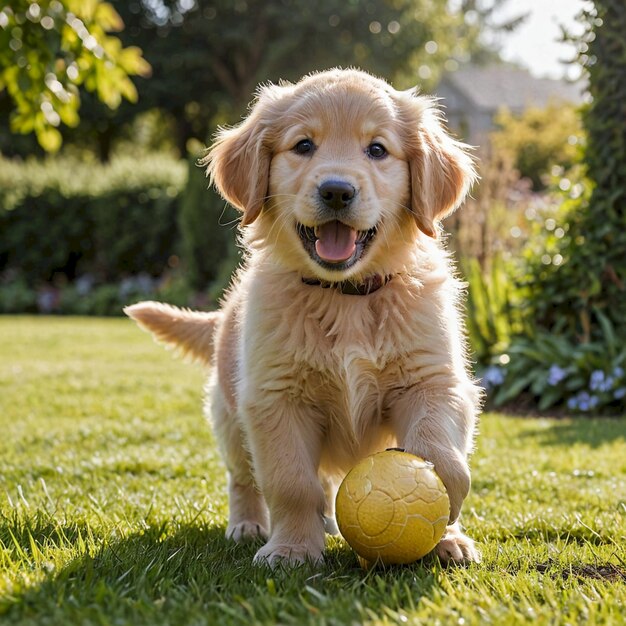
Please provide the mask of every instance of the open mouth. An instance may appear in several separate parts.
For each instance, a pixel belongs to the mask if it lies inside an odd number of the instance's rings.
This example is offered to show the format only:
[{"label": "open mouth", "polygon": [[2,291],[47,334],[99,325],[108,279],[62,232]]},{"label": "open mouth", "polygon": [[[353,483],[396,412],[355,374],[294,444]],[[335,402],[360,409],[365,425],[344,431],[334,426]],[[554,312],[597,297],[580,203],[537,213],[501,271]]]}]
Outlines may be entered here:
[{"label": "open mouth", "polygon": [[360,259],[377,232],[377,226],[364,231],[358,231],[336,219],[314,227],[305,226],[297,223],[297,231],[305,249],[313,260],[326,269],[340,271],[350,268]]}]

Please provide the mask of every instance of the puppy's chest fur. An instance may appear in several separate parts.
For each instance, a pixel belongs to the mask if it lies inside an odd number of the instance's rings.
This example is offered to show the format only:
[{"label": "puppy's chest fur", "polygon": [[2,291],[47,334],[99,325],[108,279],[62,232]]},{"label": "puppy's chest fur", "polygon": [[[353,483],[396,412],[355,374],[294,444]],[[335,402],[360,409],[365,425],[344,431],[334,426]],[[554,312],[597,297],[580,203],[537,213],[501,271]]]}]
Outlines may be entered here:
[{"label": "puppy's chest fur", "polygon": [[324,451],[334,465],[350,467],[356,459],[379,448],[381,440],[388,439],[391,446],[391,430],[388,418],[389,405],[394,395],[400,393],[406,380],[398,362],[389,363],[382,369],[357,349],[343,355],[343,360],[338,356],[327,370],[316,369],[306,362],[301,363],[294,379],[294,389],[300,400],[312,409],[311,414],[324,434]]},{"label": "puppy's chest fur", "polygon": [[[279,297],[268,300],[258,309],[255,315],[264,349],[259,351],[266,361],[261,367],[271,375],[275,390],[277,377],[282,380],[281,391],[305,406],[324,432],[326,448],[332,448],[333,464],[342,457],[349,466],[352,459],[379,447],[382,440],[391,440],[388,418],[389,408],[399,394],[419,381],[423,364],[433,362],[432,337],[438,331],[432,324],[432,311],[421,311],[422,307],[432,307],[432,298],[407,298],[403,285],[390,285],[369,296],[349,296],[312,286],[302,286],[291,299]],[[445,340],[433,344],[444,350]]]}]

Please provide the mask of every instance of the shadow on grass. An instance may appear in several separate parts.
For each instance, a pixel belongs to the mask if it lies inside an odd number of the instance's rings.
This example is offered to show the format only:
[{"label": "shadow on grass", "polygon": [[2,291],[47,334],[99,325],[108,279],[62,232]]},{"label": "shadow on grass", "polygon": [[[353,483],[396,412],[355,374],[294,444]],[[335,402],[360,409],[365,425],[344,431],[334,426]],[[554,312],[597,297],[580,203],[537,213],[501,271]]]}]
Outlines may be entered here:
[{"label": "shadow on grass", "polygon": [[[171,531],[165,522],[161,528],[153,528],[116,540],[94,539],[98,548],[55,569],[51,569],[39,584],[14,588],[13,593],[0,602],[0,613],[13,624],[39,623],[64,624],[102,623],[139,624],[165,624],[318,623],[321,616],[330,617],[336,623],[360,622],[376,615],[392,620],[418,604],[423,597],[430,597],[438,582],[441,569],[437,562],[425,560],[412,566],[363,571],[348,547],[332,538],[329,542],[325,565],[318,570],[308,566],[276,570],[250,565],[259,544],[238,545],[226,541],[222,527],[183,526]],[[40,529],[39,536],[45,535],[47,529]]]},{"label": "shadow on grass", "polygon": [[583,443],[593,448],[599,447],[605,444],[620,440],[626,441],[626,416],[613,418],[607,417],[586,418],[582,417],[546,421],[538,419],[533,429],[532,425],[522,433],[522,437],[535,439],[539,445],[556,446],[569,446],[579,443]]}]

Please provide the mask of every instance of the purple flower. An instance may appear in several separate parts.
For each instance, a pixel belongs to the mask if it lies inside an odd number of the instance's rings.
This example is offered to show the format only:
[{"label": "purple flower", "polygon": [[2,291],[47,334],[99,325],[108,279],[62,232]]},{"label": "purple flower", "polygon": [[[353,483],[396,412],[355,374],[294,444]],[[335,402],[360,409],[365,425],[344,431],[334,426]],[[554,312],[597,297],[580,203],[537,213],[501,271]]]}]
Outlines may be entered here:
[{"label": "purple flower", "polygon": [[612,388],[614,381],[613,377],[605,375],[604,371],[598,370],[592,372],[589,383],[589,389],[593,391],[606,392]]},{"label": "purple flower", "polygon": [[485,389],[488,390],[500,385],[504,382],[505,378],[505,374],[503,368],[494,365],[489,367],[483,372],[482,382]]},{"label": "purple flower", "polygon": [[589,388],[592,390],[599,390],[600,386],[604,383],[604,372],[600,370],[595,370],[597,371],[592,372],[589,383]]},{"label": "purple flower", "polygon": [[554,363],[550,368],[548,374],[548,384],[552,386],[558,385],[561,381],[567,377],[567,371]]},{"label": "purple flower", "polygon": [[626,387],[622,387],[615,390],[613,395],[615,399],[623,399],[626,395]]},{"label": "purple flower", "polygon": [[599,397],[592,395],[585,391],[581,391],[575,396],[569,399],[567,403],[568,408],[585,412],[596,408],[599,403]]}]

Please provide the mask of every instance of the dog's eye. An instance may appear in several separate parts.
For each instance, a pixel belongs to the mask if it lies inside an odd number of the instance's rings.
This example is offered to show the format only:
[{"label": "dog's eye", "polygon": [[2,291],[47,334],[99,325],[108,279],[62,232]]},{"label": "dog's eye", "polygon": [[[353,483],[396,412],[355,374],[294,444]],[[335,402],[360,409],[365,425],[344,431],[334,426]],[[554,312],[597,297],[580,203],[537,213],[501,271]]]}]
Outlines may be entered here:
[{"label": "dog's eye", "polygon": [[300,155],[305,155],[310,154],[315,150],[315,146],[312,140],[308,139],[303,139],[296,144],[293,149],[296,153]]},{"label": "dog's eye", "polygon": [[366,152],[369,157],[373,159],[380,159],[384,158],[387,154],[387,150],[382,144],[378,143],[372,143],[367,147]]}]

